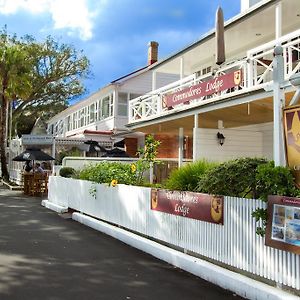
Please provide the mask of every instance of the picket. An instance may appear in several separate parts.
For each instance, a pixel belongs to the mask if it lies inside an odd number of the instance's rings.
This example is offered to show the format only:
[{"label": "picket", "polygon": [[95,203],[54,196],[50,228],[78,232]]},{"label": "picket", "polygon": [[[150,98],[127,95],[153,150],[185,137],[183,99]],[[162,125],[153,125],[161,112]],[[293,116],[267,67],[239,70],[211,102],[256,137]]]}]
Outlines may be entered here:
[{"label": "picket", "polygon": [[[214,224],[152,210],[150,205],[151,199],[151,189],[147,188],[122,185],[113,188],[106,185],[95,184],[90,182],[51,176],[49,182],[49,201],[77,210],[92,216],[137,232],[144,235],[197,254],[265,278],[298,290],[300,289],[300,266],[299,255],[265,246],[263,238],[255,235],[256,223],[251,214],[256,208],[264,208],[266,204],[259,200],[230,197],[224,197],[224,225]],[[96,196],[91,195],[90,190],[93,185],[96,186]]]}]

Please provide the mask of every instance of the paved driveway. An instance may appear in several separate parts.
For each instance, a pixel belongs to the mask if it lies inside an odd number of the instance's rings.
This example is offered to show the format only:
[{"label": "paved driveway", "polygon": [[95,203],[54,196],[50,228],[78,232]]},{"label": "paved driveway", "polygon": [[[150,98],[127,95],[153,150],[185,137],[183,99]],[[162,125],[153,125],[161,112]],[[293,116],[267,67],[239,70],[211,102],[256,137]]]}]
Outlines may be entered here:
[{"label": "paved driveway", "polygon": [[86,300],[100,299],[117,300],[123,300],[164,299],[168,300],[231,299],[242,299],[233,294],[158,260],[119,241],[91,229],[69,219],[65,219],[41,206],[41,199],[25,197],[19,192],[14,192],[1,188],[0,194],[0,299],[41,300],[75,299]]}]

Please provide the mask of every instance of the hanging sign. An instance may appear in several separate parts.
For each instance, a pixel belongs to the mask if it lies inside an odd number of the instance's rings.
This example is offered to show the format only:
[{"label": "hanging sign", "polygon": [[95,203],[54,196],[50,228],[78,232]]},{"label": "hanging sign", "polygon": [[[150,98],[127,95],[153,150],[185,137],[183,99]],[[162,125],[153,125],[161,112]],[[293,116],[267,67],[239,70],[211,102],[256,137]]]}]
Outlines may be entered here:
[{"label": "hanging sign", "polygon": [[292,252],[300,255],[300,199],[291,197],[279,196],[268,196],[268,206],[267,210],[268,212],[266,233],[266,237],[265,241],[266,245],[283,250]]},{"label": "hanging sign", "polygon": [[286,152],[287,160],[288,164],[292,171],[295,178],[296,183],[300,188],[300,106],[295,106],[288,108],[284,109],[284,126],[285,132]]},{"label": "hanging sign", "polygon": [[223,208],[224,196],[214,196],[206,194],[190,192],[175,191],[160,189],[151,189],[151,209],[162,212],[180,216],[199,220],[219,224],[223,224]]},{"label": "hanging sign", "polygon": [[219,76],[211,80],[197,84],[174,93],[165,96],[163,101],[165,106],[169,107],[173,107],[179,104],[183,103],[219,92],[228,89],[241,85],[242,81],[242,70],[238,70],[236,71]]}]

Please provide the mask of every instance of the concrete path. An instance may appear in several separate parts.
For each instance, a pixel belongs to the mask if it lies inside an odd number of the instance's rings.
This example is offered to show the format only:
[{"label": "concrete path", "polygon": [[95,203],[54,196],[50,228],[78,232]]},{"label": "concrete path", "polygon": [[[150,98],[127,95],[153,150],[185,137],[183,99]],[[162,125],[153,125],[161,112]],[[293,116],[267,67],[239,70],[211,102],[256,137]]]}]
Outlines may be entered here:
[{"label": "concrete path", "polygon": [[128,246],[112,238],[91,229],[69,219],[65,219],[41,206],[41,198],[26,197],[21,193],[0,188],[0,299],[41,300],[58,300],[62,299],[83,300],[105,299],[110,300],[141,300],[146,299],[157,300],[164,299],[168,300],[231,299],[242,299],[242,298],[189,274],[179,270],[144,253]]}]

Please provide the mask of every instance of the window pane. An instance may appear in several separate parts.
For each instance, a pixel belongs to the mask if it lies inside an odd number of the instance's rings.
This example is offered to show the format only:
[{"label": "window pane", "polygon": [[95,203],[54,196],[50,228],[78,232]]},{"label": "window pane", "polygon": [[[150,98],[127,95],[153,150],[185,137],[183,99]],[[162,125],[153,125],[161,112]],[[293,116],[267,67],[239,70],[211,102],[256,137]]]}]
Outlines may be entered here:
[{"label": "window pane", "polygon": [[127,116],[127,105],[120,105],[119,103],[118,110],[118,115],[123,116]]},{"label": "window pane", "polygon": [[90,113],[90,118],[89,122],[91,123],[95,121],[95,105],[94,103],[90,105],[90,110],[89,115]]},{"label": "window pane", "polygon": [[110,105],[109,97],[107,97],[103,99],[102,102],[102,117],[105,118],[109,116],[109,111],[110,107],[109,103]]}]

